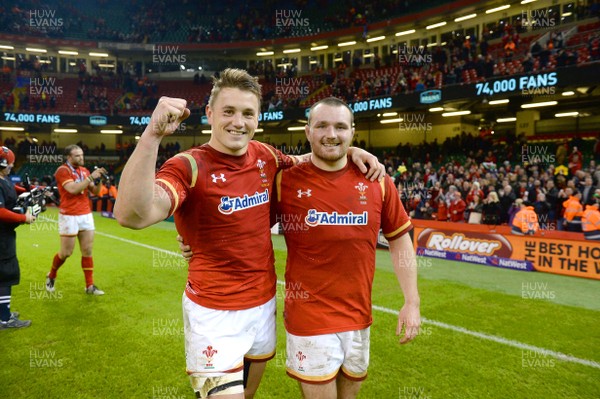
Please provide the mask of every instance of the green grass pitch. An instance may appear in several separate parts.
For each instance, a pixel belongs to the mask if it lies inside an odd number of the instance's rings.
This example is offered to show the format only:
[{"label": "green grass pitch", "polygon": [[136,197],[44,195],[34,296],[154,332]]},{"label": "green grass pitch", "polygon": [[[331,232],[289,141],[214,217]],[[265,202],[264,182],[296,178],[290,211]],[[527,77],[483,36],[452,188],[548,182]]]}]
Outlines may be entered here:
[{"label": "green grass pitch", "polygon": [[[396,317],[384,309],[398,310],[403,302],[388,253],[379,250],[373,294],[374,314],[369,375],[361,391],[361,398],[423,399],[472,398],[600,398],[600,282],[540,273],[527,273],[469,264],[423,258],[419,260],[419,284],[422,316],[426,319],[419,336],[411,344],[400,346],[395,335]],[[177,251],[174,224],[165,222],[141,231],[123,229],[113,220],[95,215],[97,232],[94,250],[96,284],[107,293],[102,298],[85,295],[79,249],[60,270],[54,295],[44,290],[45,277],[59,244],[56,209],[49,209],[35,225],[18,227],[18,251],[22,272],[21,284],[13,289],[12,308],[33,321],[31,327],[18,331],[0,331],[0,398],[194,398],[185,371],[181,298],[186,279],[186,264],[177,256],[156,250]],[[284,331],[281,319],[283,293],[281,283],[278,288],[278,354],[270,363],[256,398],[300,398],[297,383],[285,375]],[[278,276],[282,281],[286,253],[283,238],[276,235],[273,240],[276,251]]]}]

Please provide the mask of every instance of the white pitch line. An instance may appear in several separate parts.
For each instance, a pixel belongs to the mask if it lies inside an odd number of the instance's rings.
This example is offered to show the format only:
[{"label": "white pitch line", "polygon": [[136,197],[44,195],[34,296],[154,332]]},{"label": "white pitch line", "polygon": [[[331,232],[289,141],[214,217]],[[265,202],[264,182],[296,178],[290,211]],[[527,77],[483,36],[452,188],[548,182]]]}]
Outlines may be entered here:
[{"label": "white pitch line", "polygon": [[[478,338],[521,349],[529,350],[543,355],[550,356],[563,361],[575,363],[595,368],[600,369],[600,363],[590,360],[578,358],[573,356],[543,348],[527,344],[497,336],[470,330],[465,328],[422,317],[422,323],[429,324],[442,328],[472,336]],[[96,231],[96,234],[149,249],[161,251],[176,256],[182,256],[177,252],[167,250],[124,238]],[[372,308],[380,312],[397,315],[398,311],[372,304]],[[285,285],[283,281],[278,280],[278,284]]]},{"label": "white pitch line", "polygon": [[112,235],[106,233],[100,232],[96,230],[95,233],[97,235],[103,236],[124,242],[142,247],[149,249],[154,250],[160,251],[171,255],[178,256],[182,256],[180,252],[176,252],[159,248],[135,241]]},{"label": "white pitch line", "polygon": [[[172,255],[177,256],[181,256],[181,253],[167,250],[135,241],[112,235],[95,230],[95,234],[98,235],[103,236],[124,242],[146,248],[148,249],[160,251]],[[39,220],[58,223],[58,220],[53,219],[40,215],[37,219]]]},{"label": "white pitch line", "polygon": [[[422,317],[422,322],[426,324],[431,324],[438,327],[473,336],[482,339],[487,340],[506,345],[521,349],[525,349],[561,360],[580,364],[600,369],[600,363],[590,360],[578,358],[573,356],[543,348],[527,344],[501,337],[475,331],[469,330],[465,328]],[[376,305],[372,305],[373,309],[389,314],[398,315],[398,311]]]}]

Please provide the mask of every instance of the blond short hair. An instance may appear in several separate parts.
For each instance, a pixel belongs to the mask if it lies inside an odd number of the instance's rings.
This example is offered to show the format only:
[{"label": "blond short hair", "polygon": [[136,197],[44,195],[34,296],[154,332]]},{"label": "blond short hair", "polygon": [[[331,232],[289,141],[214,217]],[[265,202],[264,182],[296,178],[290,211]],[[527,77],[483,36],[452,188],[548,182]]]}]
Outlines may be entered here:
[{"label": "blond short hair", "polygon": [[261,90],[261,86],[258,81],[258,78],[251,76],[246,70],[240,69],[228,68],[221,72],[219,77],[213,77],[213,87],[209,98],[208,105],[212,108],[220,92],[224,88],[236,88],[243,91],[248,91],[254,94],[257,98],[260,111],[260,106],[262,97]]}]

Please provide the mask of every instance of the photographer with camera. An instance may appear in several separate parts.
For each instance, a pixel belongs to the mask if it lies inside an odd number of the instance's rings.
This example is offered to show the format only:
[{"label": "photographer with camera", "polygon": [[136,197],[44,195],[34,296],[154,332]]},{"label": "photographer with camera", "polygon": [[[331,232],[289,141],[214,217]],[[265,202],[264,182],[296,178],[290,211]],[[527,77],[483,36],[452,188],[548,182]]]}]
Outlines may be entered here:
[{"label": "photographer with camera", "polygon": [[77,237],[78,238],[82,256],[81,263],[85,278],[86,286],[86,293],[92,295],[101,295],[105,293],[93,284],[93,264],[92,251],[95,226],[88,195],[88,191],[97,196],[100,190],[100,179],[106,176],[107,172],[104,168],[96,168],[90,173],[88,169],[84,167],[84,157],[83,150],[77,145],[70,145],[65,148],[66,163],[60,166],[55,173],[56,180],[60,195],[59,231],[60,237],[60,249],[53,259],[51,270],[48,274],[46,280],[46,290],[52,293],[55,289],[55,281],[58,269],[62,266],[68,257],[72,255]]},{"label": "photographer with camera", "polygon": [[28,210],[33,216],[37,217],[41,212],[45,212],[47,201],[49,201],[59,205],[61,201],[55,196],[58,195],[58,190],[56,187],[42,186],[32,186],[28,174],[24,174],[22,183],[23,187],[16,186],[15,188],[22,193],[17,197],[16,206],[11,209],[16,213],[25,214]]},{"label": "photographer with camera", "polygon": [[11,211],[17,205],[17,190],[8,177],[11,170],[14,165],[15,155],[11,150],[3,146],[0,150],[0,330],[11,328],[18,328],[27,327],[31,324],[31,320],[18,320],[19,313],[10,311],[11,291],[13,285],[18,285],[20,280],[20,272],[18,260],[16,254],[16,227],[23,223],[34,223],[35,217],[28,211],[25,215]]}]

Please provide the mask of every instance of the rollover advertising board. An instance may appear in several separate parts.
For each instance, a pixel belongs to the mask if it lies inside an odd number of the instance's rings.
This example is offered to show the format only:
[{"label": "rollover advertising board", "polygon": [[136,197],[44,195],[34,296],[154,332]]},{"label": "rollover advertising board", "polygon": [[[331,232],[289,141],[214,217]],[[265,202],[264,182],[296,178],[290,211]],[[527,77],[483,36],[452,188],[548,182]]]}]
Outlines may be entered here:
[{"label": "rollover advertising board", "polygon": [[513,248],[509,240],[499,234],[487,234],[475,232],[450,232],[429,228],[421,230],[416,239],[417,243],[416,255],[447,259],[498,267],[528,271],[534,271],[531,261],[511,259]]},{"label": "rollover advertising board", "polygon": [[538,271],[600,280],[600,243],[584,240],[582,233],[572,233],[553,231],[543,231],[531,236],[519,236],[512,234],[507,226],[489,226],[412,220],[415,227],[413,240],[417,255],[474,263],[490,266],[526,271]]}]

